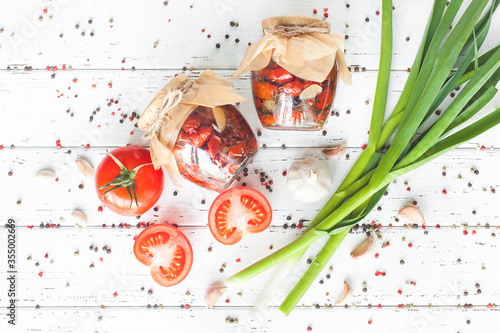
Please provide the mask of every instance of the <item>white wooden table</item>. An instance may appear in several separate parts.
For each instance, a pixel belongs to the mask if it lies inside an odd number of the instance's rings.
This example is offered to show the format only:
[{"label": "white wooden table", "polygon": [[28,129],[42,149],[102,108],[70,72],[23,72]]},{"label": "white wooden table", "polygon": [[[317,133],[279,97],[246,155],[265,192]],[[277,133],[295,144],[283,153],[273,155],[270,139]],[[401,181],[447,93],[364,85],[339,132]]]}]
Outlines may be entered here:
[{"label": "white wooden table", "polygon": [[[264,273],[223,298],[212,312],[204,308],[204,291],[214,280],[223,279],[250,264],[297,237],[301,230],[283,227],[314,216],[324,202],[308,205],[293,201],[281,173],[295,160],[313,155],[322,158],[320,148],[347,141],[349,158],[326,162],[338,185],[366,142],[377,72],[380,35],[380,1],[368,0],[317,1],[169,0],[168,5],[162,1],[0,0],[0,8],[0,162],[0,219],[3,226],[10,217],[17,222],[17,327],[7,325],[7,231],[0,231],[0,332],[112,332],[168,331],[173,332],[306,332],[309,325],[314,332],[492,332],[498,328],[500,297],[500,245],[500,208],[500,128],[495,129],[392,184],[377,210],[364,222],[382,224],[382,237],[373,253],[355,262],[348,254],[364,237],[362,233],[349,235],[331,261],[332,272],[326,269],[287,319],[274,307],[264,323],[249,322],[248,314],[271,272]],[[128,118],[121,125],[120,114],[141,113],[159,89],[174,75],[183,71],[194,77],[208,67],[229,78],[242,58],[246,45],[261,36],[260,21],[265,17],[287,14],[322,15],[326,7],[334,31],[348,34],[346,59],[355,69],[351,88],[341,84],[325,132],[302,133],[263,131],[251,101],[239,107],[255,132],[262,131],[259,143],[265,145],[249,168],[266,171],[275,182],[273,194],[266,191],[253,173],[240,181],[265,192],[274,209],[273,226],[261,234],[249,236],[230,248],[215,242],[206,226],[208,208],[215,195],[191,185],[178,190],[168,181],[156,212],[149,212],[139,219],[121,217],[105,209],[101,214],[92,181],[86,180],[77,172],[73,161],[81,155],[97,166],[107,150],[128,144],[142,144],[140,132]],[[157,286],[132,253],[133,237],[141,231],[135,225],[142,221],[177,223],[193,244],[195,262],[190,274],[180,285],[168,289]],[[394,106],[418,46],[433,1],[395,0],[394,58],[388,107]],[[395,219],[399,208],[414,201],[426,217],[428,229],[408,227]],[[336,301],[344,280],[350,281],[354,293],[347,306],[323,307]],[[48,167],[55,169],[60,182],[42,183],[32,177],[38,170]],[[82,209],[89,218],[88,230],[77,229],[69,213],[74,209]],[[494,19],[485,49],[500,42],[500,20]],[[249,74],[233,82],[240,94],[251,98]],[[302,271],[296,270],[285,284],[292,286]],[[485,109],[485,113],[500,105],[499,95]],[[315,252],[315,248],[303,259],[301,269]],[[385,277],[375,276],[376,271],[387,272]],[[104,245],[113,251],[108,254],[101,250]],[[63,149],[56,149],[56,141],[60,139]],[[88,250],[91,245],[98,248],[98,252]]]}]

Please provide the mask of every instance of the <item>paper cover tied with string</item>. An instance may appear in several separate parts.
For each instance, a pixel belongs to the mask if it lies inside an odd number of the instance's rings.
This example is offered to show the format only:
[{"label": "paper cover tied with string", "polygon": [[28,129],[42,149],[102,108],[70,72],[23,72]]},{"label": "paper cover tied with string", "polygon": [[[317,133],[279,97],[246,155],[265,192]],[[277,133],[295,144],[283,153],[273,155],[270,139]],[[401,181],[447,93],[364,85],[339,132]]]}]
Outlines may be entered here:
[{"label": "paper cover tied with string", "polygon": [[137,125],[146,132],[143,139],[150,141],[151,156],[155,170],[164,166],[175,186],[184,186],[183,178],[209,189],[222,191],[230,184],[236,174],[257,152],[256,140],[250,128],[243,117],[233,105],[247,100],[237,94],[231,82],[217,76],[212,70],[206,70],[197,79],[191,80],[184,74],[177,75],[158,93],[142,115]]}]

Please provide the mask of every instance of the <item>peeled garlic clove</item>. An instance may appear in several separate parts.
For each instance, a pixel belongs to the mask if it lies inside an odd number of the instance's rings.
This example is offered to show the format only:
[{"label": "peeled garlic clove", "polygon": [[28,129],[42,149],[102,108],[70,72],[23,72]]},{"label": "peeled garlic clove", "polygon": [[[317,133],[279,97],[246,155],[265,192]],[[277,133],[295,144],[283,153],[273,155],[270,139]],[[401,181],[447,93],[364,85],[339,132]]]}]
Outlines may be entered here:
[{"label": "peeled garlic clove", "polygon": [[313,84],[302,91],[299,96],[300,99],[312,99],[316,97],[319,93],[321,93],[323,88],[319,85],[315,84]]},{"label": "peeled garlic clove", "polygon": [[346,148],[346,143],[343,143],[343,144],[328,148],[323,149],[322,151],[323,155],[329,159],[339,159],[345,154]]},{"label": "peeled garlic clove", "polygon": [[274,111],[276,107],[276,101],[272,99],[268,99],[263,101],[262,108],[267,111]]},{"label": "peeled garlic clove", "polygon": [[73,210],[71,214],[74,219],[75,219],[76,225],[82,228],[86,229],[87,227],[88,221],[86,216],[82,211],[78,210]]},{"label": "peeled garlic clove", "polygon": [[[350,299],[351,295],[352,295],[351,291],[351,287],[349,283],[346,281],[344,281],[344,287],[342,292],[339,296],[335,303],[335,305],[342,303],[344,300],[347,301]],[[346,299],[347,297],[347,300]]]},{"label": "peeled garlic clove", "polygon": [[226,127],[226,119],[225,114],[223,109],[218,107],[213,107],[215,108],[212,108],[217,126],[216,130],[220,133],[223,132]]},{"label": "peeled garlic clove", "polygon": [[213,283],[207,290],[205,296],[206,305],[208,309],[213,309],[215,305],[218,300],[223,294],[227,287],[222,281],[220,281]]},{"label": "peeled garlic clove", "polygon": [[51,169],[44,169],[39,171],[35,174],[35,178],[50,180],[52,180],[56,179],[56,177],[55,172]]},{"label": "peeled garlic clove", "polygon": [[325,197],[329,192],[333,184],[333,179],[328,169],[321,161],[314,157],[310,157],[302,161],[297,161],[292,164],[287,173],[287,185],[293,196],[298,200],[307,203],[317,202]]},{"label": "peeled garlic clove", "polygon": [[87,161],[83,159],[79,158],[75,161],[78,170],[84,177],[93,178],[94,176],[94,169],[92,165]]},{"label": "peeled garlic clove", "polygon": [[350,254],[352,258],[357,258],[367,253],[374,243],[374,240],[373,235],[370,235],[353,250],[352,250]]},{"label": "peeled garlic clove", "polygon": [[425,224],[425,220],[423,215],[419,209],[414,206],[408,205],[403,207],[403,208],[399,210],[398,215],[403,218],[412,222],[421,224]]}]

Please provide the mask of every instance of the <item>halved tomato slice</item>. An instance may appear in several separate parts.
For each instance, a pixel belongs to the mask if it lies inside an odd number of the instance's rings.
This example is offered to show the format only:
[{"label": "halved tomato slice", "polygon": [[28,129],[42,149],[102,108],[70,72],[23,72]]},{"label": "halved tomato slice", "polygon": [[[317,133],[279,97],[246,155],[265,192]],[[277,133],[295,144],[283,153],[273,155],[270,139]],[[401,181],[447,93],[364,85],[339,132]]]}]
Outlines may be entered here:
[{"label": "halved tomato slice", "polygon": [[190,242],[180,230],[172,226],[165,224],[157,224],[144,229],[137,237],[134,244],[134,254],[141,263],[149,267],[153,278],[158,284],[167,287],[173,286],[181,282],[188,274],[191,268],[193,261],[193,252]]},{"label": "halved tomato slice", "polygon": [[227,190],[218,196],[212,204],[209,211],[208,226],[215,239],[221,243],[227,245],[231,245],[236,243],[242,239],[245,234],[250,233],[258,233],[264,231],[269,225],[272,219],[272,210],[268,201],[264,195],[258,191],[251,188],[241,186]]}]

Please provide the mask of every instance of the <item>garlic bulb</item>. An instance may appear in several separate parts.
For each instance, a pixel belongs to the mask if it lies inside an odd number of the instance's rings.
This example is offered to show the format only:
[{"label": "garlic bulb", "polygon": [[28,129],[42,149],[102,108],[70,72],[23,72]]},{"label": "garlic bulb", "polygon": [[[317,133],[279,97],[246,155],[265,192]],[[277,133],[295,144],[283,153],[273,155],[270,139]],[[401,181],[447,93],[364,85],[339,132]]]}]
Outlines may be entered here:
[{"label": "garlic bulb", "polygon": [[333,180],[326,166],[321,161],[314,157],[310,157],[302,161],[297,161],[292,164],[287,173],[287,186],[297,200],[307,203],[317,202],[325,197],[328,193],[333,184]]}]

